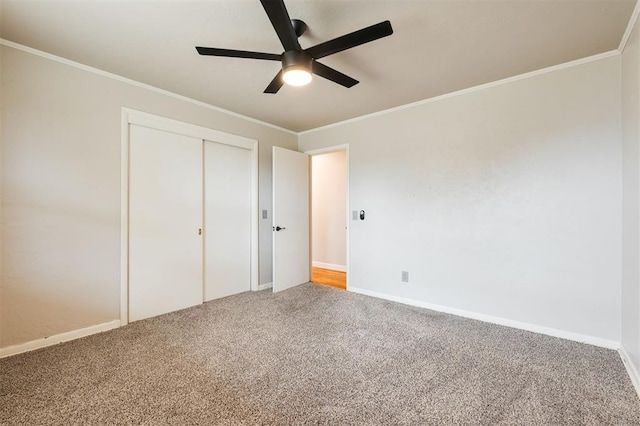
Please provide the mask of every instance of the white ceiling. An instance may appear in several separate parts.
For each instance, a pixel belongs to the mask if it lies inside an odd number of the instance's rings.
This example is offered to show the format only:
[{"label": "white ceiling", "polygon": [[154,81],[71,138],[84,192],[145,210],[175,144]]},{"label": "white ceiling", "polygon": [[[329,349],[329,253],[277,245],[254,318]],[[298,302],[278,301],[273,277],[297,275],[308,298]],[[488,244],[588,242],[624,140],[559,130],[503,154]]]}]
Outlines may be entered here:
[{"label": "white ceiling", "polygon": [[304,20],[310,28],[299,40],[304,48],[388,19],[394,28],[394,35],[325,58],[319,61],[359,80],[360,84],[347,89],[316,76],[310,85],[301,88],[283,87],[276,96],[262,93],[279,69],[279,62],[198,56],[194,45],[280,53],[282,48],[259,0],[139,1],[69,0],[27,1],[1,0],[0,37],[295,131],[305,130],[577,59],[617,48],[633,11],[635,0],[449,0],[442,1],[285,0],[291,17]]}]

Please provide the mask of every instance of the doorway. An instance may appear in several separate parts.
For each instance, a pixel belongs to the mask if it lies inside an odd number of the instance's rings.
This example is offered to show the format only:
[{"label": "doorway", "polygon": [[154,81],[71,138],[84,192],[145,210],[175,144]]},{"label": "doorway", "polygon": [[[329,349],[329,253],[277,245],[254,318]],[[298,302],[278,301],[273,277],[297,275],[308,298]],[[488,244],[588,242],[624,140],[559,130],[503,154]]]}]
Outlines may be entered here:
[{"label": "doorway", "polygon": [[347,290],[348,242],[348,156],[346,147],[334,147],[326,150],[309,152],[311,167],[311,221],[310,225],[311,243],[311,282]]}]

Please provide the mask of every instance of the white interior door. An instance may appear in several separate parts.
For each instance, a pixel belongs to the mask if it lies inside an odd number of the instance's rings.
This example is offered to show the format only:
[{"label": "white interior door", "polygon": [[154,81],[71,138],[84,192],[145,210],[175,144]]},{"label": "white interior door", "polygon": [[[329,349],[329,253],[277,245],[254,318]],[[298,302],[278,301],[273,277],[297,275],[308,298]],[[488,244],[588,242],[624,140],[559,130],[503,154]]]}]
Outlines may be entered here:
[{"label": "white interior door", "polygon": [[199,304],[203,302],[203,241],[199,231],[202,227],[202,179],[202,140],[194,138],[139,126],[130,125],[129,233],[129,321],[135,321]]},{"label": "white interior door", "polygon": [[273,291],[277,292],[309,281],[310,262],[309,247],[309,155],[273,146]]},{"label": "white interior door", "polygon": [[204,154],[205,202],[205,301],[251,290],[251,180],[252,154],[251,150],[213,142],[205,141]]}]

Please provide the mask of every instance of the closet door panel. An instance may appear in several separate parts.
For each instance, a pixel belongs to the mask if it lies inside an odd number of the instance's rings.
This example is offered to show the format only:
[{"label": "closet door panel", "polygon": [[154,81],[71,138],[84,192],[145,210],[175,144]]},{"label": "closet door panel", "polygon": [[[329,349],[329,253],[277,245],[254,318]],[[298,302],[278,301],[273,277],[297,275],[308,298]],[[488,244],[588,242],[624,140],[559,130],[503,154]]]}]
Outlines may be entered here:
[{"label": "closet door panel", "polygon": [[129,321],[135,321],[199,304],[203,302],[203,238],[199,231],[203,225],[203,178],[202,161],[203,141],[199,139],[134,125],[130,125],[129,248]]},{"label": "closet door panel", "polygon": [[205,141],[204,155],[205,171],[205,300],[210,300],[250,290],[251,266],[251,150]]}]

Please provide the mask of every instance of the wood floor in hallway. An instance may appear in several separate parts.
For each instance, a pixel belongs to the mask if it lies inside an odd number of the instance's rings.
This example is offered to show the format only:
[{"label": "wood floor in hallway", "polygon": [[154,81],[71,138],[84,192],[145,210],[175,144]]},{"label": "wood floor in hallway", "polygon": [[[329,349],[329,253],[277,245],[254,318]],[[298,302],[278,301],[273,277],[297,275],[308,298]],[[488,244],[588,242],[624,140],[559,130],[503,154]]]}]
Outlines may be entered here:
[{"label": "wood floor in hallway", "polygon": [[311,280],[313,283],[326,285],[342,289],[346,289],[346,272],[344,272],[326,269],[313,267],[312,270],[312,276]]}]

